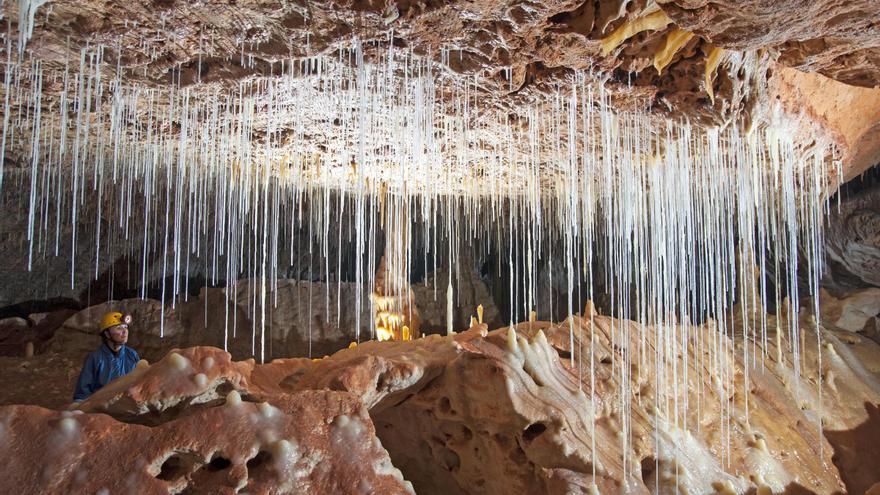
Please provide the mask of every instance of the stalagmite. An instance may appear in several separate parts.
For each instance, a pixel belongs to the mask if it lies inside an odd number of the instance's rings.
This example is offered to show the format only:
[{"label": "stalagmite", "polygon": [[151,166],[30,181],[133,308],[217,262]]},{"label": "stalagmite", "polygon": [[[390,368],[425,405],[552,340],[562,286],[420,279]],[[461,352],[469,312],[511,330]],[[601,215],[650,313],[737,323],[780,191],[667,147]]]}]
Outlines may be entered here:
[{"label": "stalagmite", "polygon": [[242,403],[242,399],[240,393],[236,390],[232,390],[227,394],[226,399],[226,404],[229,406],[237,406]]},{"label": "stalagmite", "polygon": [[585,303],[584,312],[583,314],[586,316],[594,316],[598,314],[598,313],[592,300],[588,299],[587,299]]},{"label": "stalagmite", "polygon": [[452,286],[451,282],[447,285],[446,296],[446,334],[450,335],[454,334],[453,321],[454,316],[453,315],[454,306],[453,305],[453,295]]}]

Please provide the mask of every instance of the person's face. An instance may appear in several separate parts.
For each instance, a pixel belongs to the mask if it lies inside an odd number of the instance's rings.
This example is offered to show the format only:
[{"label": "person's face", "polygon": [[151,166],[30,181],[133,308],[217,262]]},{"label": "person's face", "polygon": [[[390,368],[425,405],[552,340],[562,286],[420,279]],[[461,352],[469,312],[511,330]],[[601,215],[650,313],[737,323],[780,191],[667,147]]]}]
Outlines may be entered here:
[{"label": "person's face", "polygon": [[117,325],[107,330],[110,339],[113,343],[118,345],[122,345],[126,343],[128,339],[128,324],[120,324],[122,325]]}]

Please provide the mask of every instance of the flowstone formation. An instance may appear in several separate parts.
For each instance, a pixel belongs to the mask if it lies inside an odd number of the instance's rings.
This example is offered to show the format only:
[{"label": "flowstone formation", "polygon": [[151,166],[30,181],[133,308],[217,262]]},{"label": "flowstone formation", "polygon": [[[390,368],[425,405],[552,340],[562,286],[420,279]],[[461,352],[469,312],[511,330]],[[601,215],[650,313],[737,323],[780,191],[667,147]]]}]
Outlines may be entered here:
[{"label": "flowstone formation", "polygon": [[[768,493],[865,491],[875,476],[845,438],[863,428],[869,436],[877,433],[864,409],[880,395],[877,371],[867,372],[852,355],[852,346],[823,328],[826,351],[821,368],[816,352],[804,357],[800,380],[774,347],[756,350],[761,367],[745,366],[754,351],[737,338],[713,342],[711,325],[681,324],[658,332],[629,321],[590,314],[555,324],[538,321],[492,331],[480,324],[458,334],[397,342],[368,342],[323,359],[284,359],[261,365],[252,360],[236,362],[224,350],[208,347],[176,349],[154,364],[142,362],[133,373],[109,385],[71,411],[59,412],[32,406],[2,406],[1,413],[6,465],[0,474],[3,483],[35,492],[98,491],[160,493],[411,493]],[[676,345],[681,335],[689,336],[676,360],[658,359],[657,345]],[[826,436],[810,426],[822,417]],[[581,366],[573,357],[582,352],[589,356]],[[613,336],[625,333],[632,338],[622,341]],[[823,375],[821,390],[811,386]]]}]

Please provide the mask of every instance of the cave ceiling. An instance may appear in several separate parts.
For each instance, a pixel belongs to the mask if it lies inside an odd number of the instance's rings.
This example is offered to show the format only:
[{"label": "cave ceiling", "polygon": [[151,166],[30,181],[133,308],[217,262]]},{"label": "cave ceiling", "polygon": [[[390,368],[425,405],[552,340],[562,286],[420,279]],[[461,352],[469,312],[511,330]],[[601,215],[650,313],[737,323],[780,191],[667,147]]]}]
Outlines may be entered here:
[{"label": "cave ceiling", "polygon": [[[748,127],[765,118],[774,97],[767,82],[775,70],[790,68],[820,74],[849,86],[871,88],[880,85],[880,12],[872,0],[846,1],[751,0],[728,2],[694,0],[534,1],[254,1],[174,1],[121,2],[94,0],[72,1],[35,1],[20,3],[33,11],[33,32],[26,45],[31,57],[51,70],[77,65],[83,47],[101,47],[106,73],[116,73],[124,83],[153,88],[185,87],[204,94],[234,88],[243,82],[278,77],[290,64],[317,56],[337,57],[359,45],[365,60],[375,60],[392,50],[435,66],[438,77],[450,82],[437,91],[446,91],[465,80],[479,92],[477,107],[501,109],[520,119],[522,106],[566,85],[576,74],[608,89],[610,103],[617,109],[639,111],[659,120],[673,118],[709,127],[735,122]],[[45,102],[60,94],[61,82],[57,76],[42,83]],[[10,15],[6,5],[11,50],[25,17]]]},{"label": "cave ceiling", "polygon": [[[798,70],[818,73],[848,84],[866,87],[880,85],[880,11],[871,0],[851,1],[754,0],[727,2],[693,0],[533,1],[526,2],[497,0],[436,2],[428,1],[194,1],[156,0],[144,2],[85,1],[48,3],[36,11],[34,33],[29,47],[38,58],[60,64],[77,59],[79,49],[88,43],[105,45],[105,60],[118,62],[128,80],[157,85],[229,83],[251,77],[266,77],[278,72],[280,61],[330,53],[351,46],[355,39],[378,50],[389,44],[433,60],[455,74],[473,76],[488,94],[500,100],[516,100],[517,95],[551,86],[577,69],[584,70],[616,87],[620,105],[637,105],[663,112],[673,112],[710,120],[744,101],[730,102],[744,72],[721,71],[712,82],[717,98],[710,97],[704,78],[708,57],[716,47],[731,52],[761,51],[761,55]],[[660,72],[655,65],[667,44],[676,48]],[[656,22],[643,23],[641,32],[621,33],[629,26],[653,16]],[[615,43],[608,42],[616,34],[630,34]]]}]

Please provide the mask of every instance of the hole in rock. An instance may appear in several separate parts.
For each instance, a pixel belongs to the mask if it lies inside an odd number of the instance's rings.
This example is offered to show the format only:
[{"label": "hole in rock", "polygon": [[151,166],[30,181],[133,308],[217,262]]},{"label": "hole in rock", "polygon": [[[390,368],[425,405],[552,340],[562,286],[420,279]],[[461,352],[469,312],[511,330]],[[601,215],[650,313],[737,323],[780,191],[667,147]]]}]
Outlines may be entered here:
[{"label": "hole in rock", "polygon": [[457,470],[460,466],[460,459],[457,453],[450,449],[444,446],[441,446],[438,453],[439,458],[446,470],[451,471]]},{"label": "hole in rock", "polygon": [[377,377],[376,391],[385,391],[389,389],[388,384],[390,380],[386,373],[382,373]]},{"label": "hole in rock", "polygon": [[268,451],[260,450],[256,456],[247,461],[247,467],[250,472],[255,470],[267,464],[271,459],[271,455]]},{"label": "hole in rock", "polygon": [[646,485],[651,480],[655,472],[656,468],[656,460],[653,456],[649,456],[641,459],[641,474],[642,480]]},{"label": "hole in rock", "polygon": [[554,348],[556,351],[558,356],[563,359],[568,359],[570,360],[572,356],[571,352],[563,350],[564,349]]},{"label": "hole in rock", "polygon": [[232,464],[230,460],[221,456],[215,455],[206,467],[210,471],[220,471],[229,468]]},{"label": "hole in rock", "polygon": [[834,449],[832,460],[839,473],[848,493],[865,493],[873,487],[875,483],[880,483],[880,409],[877,405],[866,402],[864,404],[867,416],[863,422],[848,430],[834,430],[826,429],[824,433],[825,437]]},{"label": "hole in rock", "polygon": [[451,405],[450,400],[446,397],[442,397],[439,402],[439,409],[442,413],[447,414],[449,414],[451,410]]},{"label": "hole in rock", "polygon": [[[371,414],[376,428],[376,433],[391,459],[393,465],[401,471],[404,478],[412,483],[416,493],[424,495],[464,495],[470,492],[461,487],[453,474],[459,472],[467,457],[467,447],[455,443],[455,439],[450,440],[449,447],[444,438],[444,432],[460,430],[459,423],[444,420],[429,416],[417,422],[413,421],[413,417],[419,415],[418,410],[406,402],[402,406],[389,408],[377,414]],[[453,445],[455,450],[448,448]]]},{"label": "hole in rock", "polygon": [[524,430],[523,434],[523,438],[525,441],[530,442],[534,440],[539,436],[546,431],[547,427],[542,423],[538,422],[530,425]]},{"label": "hole in rock", "polygon": [[471,429],[464,425],[461,425],[461,434],[462,438],[466,441],[470,441],[473,437],[473,433]]},{"label": "hole in rock", "polygon": [[[137,414],[111,414],[114,418],[121,422],[151,426],[158,426],[173,420],[185,417],[207,409],[225,405],[227,394],[235,388],[230,382],[222,382],[212,391],[207,391],[201,395],[188,397],[171,407],[160,410],[151,410],[145,413]],[[244,402],[256,402],[255,398],[243,392],[240,396]],[[210,400],[205,399],[209,396],[217,397]]]},{"label": "hole in rock", "polygon": [[480,276],[484,281],[489,279],[489,276],[491,272],[491,262],[494,260],[487,260],[480,266]]},{"label": "hole in rock", "polygon": [[174,481],[185,475],[191,466],[191,462],[178,453],[174,453],[166,459],[160,467],[160,471],[155,478],[165,481]]},{"label": "hole in rock", "polygon": [[232,461],[228,458],[224,457],[218,453],[214,453],[209,462],[202,465],[187,476],[189,483],[187,488],[181,494],[189,494],[204,493],[205,487],[214,486],[222,486],[228,482],[229,471],[233,466]]}]

